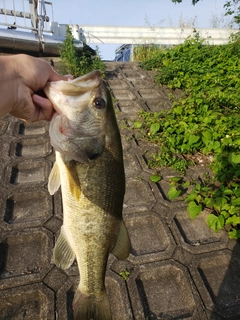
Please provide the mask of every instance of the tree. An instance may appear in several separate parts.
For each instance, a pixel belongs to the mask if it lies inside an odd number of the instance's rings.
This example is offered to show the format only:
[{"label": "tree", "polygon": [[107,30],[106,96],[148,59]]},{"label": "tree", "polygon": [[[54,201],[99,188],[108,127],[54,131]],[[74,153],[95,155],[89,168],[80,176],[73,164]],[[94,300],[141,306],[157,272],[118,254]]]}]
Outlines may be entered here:
[{"label": "tree", "polygon": [[[231,26],[233,27],[235,26],[240,27],[240,0],[229,0],[231,1],[226,1],[226,2],[223,7],[225,8],[225,16],[230,16],[232,17]],[[193,5],[197,4],[200,0],[191,0],[191,1]],[[180,3],[183,1],[181,0],[172,0],[173,3]]]},{"label": "tree", "polygon": [[[180,3],[183,1],[181,0],[172,0],[173,3]],[[201,0],[192,0],[192,4],[194,5]]]},{"label": "tree", "polygon": [[232,0],[230,1],[226,1],[225,5],[224,3],[225,12],[225,16],[232,16],[233,20],[233,24],[235,23],[239,28],[240,24],[240,0]]}]

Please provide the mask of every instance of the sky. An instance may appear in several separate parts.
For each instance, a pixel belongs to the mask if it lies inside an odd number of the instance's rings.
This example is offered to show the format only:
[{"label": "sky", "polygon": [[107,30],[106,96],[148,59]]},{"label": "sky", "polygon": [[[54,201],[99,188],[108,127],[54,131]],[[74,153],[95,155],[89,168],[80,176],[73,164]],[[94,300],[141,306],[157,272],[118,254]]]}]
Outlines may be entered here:
[{"label": "sky", "polygon": [[[194,7],[191,3],[191,0],[183,0],[181,4],[175,4],[170,0],[79,0],[52,0],[53,8],[53,19],[60,24],[78,24],[81,28],[81,25],[110,26],[144,26],[167,27],[180,27],[181,23],[193,25],[197,28],[209,28],[215,26],[223,28],[227,21],[222,21],[224,12],[223,6],[226,0],[201,0]],[[105,60],[113,60],[115,56],[115,49],[121,44],[105,44],[103,45],[98,45],[100,52],[100,56]],[[27,12],[29,7],[27,0],[22,1],[15,0],[16,9],[22,11],[21,7],[23,2]],[[0,0],[0,7],[4,7],[4,2],[7,9],[13,8],[13,0]],[[51,7],[47,5],[47,14],[52,21],[52,12]],[[95,45],[88,44],[95,49]]]},{"label": "sky", "polygon": [[[80,0],[52,0],[54,20],[64,24],[76,24],[80,25],[84,24],[103,26],[109,25],[118,26],[147,26],[168,27],[172,26],[179,27],[181,22],[190,23],[194,22],[195,26],[201,28],[211,28],[214,22],[220,28],[224,24],[222,20],[224,12],[223,6],[226,0],[201,0],[197,5],[193,6],[190,0],[183,0],[181,4],[175,4],[170,0],[90,0],[86,1]],[[113,60],[115,56],[115,49],[119,46],[106,44],[104,45],[98,45],[101,57],[106,60]]]}]

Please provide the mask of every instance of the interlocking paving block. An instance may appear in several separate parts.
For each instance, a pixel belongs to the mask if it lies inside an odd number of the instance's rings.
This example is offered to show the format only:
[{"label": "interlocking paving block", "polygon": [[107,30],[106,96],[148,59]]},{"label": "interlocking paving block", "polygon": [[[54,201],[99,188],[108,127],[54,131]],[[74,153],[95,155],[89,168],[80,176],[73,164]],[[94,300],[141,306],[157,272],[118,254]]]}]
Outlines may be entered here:
[{"label": "interlocking paving block", "polygon": [[[149,145],[148,144],[137,132],[135,134],[134,132],[129,130],[129,136],[131,144],[134,147],[138,146],[138,150],[139,151],[135,152],[136,148],[134,151],[139,159],[139,163],[140,163],[144,160],[146,166],[147,162],[147,159],[143,156],[150,151],[147,150],[149,149]],[[151,147],[150,148],[151,150]]]},{"label": "interlocking paving block", "polygon": [[169,110],[171,107],[171,103],[167,97],[165,95],[161,94],[161,96],[157,98],[154,97],[156,96],[153,96],[147,99],[146,104],[149,110],[153,112],[156,112],[164,110]]},{"label": "interlocking paving block", "polygon": [[175,243],[169,230],[161,217],[153,212],[145,212],[137,215],[137,214],[125,216],[125,221],[129,234],[131,242],[131,253],[128,260],[135,264],[139,264],[149,262],[161,260],[170,258],[172,254],[175,247]]},{"label": "interlocking paving block", "polygon": [[107,293],[109,297],[111,309],[113,320],[122,320],[124,319],[129,320],[133,319],[130,303],[126,286],[126,282],[122,278],[111,271],[107,271],[106,276],[106,281],[105,279]]},{"label": "interlocking paving block", "polygon": [[0,316],[1,320],[15,320],[19,319],[30,320],[53,320],[55,315],[54,304],[54,292],[42,284],[34,284],[32,285],[24,286],[0,291],[0,308],[1,312]]},{"label": "interlocking paving block", "polygon": [[8,126],[8,122],[3,120],[0,120],[0,135],[3,135],[5,133]]},{"label": "interlocking paving block", "polygon": [[126,182],[126,191],[124,201],[124,212],[127,213],[130,211],[136,211],[136,207],[138,211],[143,211],[150,210],[154,205],[156,201],[156,200],[152,192],[149,184],[145,181],[140,178],[138,179],[129,178]]},{"label": "interlocking paving block", "polygon": [[[3,169],[6,164],[10,159],[9,154],[10,156],[10,145],[9,143],[4,141],[3,143],[2,141],[0,142],[1,150],[2,156],[1,154],[0,168]],[[1,173],[1,178],[2,180],[3,174],[3,173]],[[0,181],[0,182],[1,183],[3,181]]]},{"label": "interlocking paving block", "polygon": [[15,125],[15,129],[14,131],[16,135],[25,136],[29,137],[32,136],[37,136],[47,134],[48,136],[49,122],[43,121],[39,121],[37,122],[29,123],[23,122],[19,122]]},{"label": "interlocking paving block", "polygon": [[228,241],[228,237],[225,231],[221,230],[217,233],[207,227],[206,219],[207,219],[208,214],[205,210],[193,220],[191,220],[186,210],[186,209],[177,212],[174,218],[173,231],[176,236],[179,240],[182,247],[191,252],[196,254],[210,251],[214,250],[218,250],[226,248]]},{"label": "interlocking paving block", "polygon": [[124,128],[123,131],[122,129],[120,133],[121,135],[121,141],[124,154],[125,156],[125,154],[129,149],[131,146],[130,139],[131,141],[132,136],[127,133],[129,132],[124,132]]},{"label": "interlocking paving block", "polygon": [[39,139],[34,138],[36,139],[26,139],[21,141],[13,142],[11,145],[11,154],[12,156],[34,158],[40,157],[44,157],[51,153],[52,152],[52,148],[49,139]]},{"label": "interlocking paving block", "polygon": [[116,99],[121,100],[135,100],[137,98],[135,94],[131,91],[126,89],[113,89],[113,93]]},{"label": "interlocking paving block", "polygon": [[8,225],[8,229],[17,229],[29,227],[35,227],[40,226],[51,217],[52,213],[52,202],[51,197],[48,192],[44,189],[35,188],[37,189],[29,191],[23,192],[15,193],[9,197],[5,201],[5,210],[4,214],[3,219],[0,223],[0,225],[3,221]]},{"label": "interlocking paving block", "polygon": [[63,218],[63,209],[62,205],[61,190],[59,190],[54,194],[53,198],[54,212],[54,217],[55,215],[58,219],[62,220]]},{"label": "interlocking paving block", "polygon": [[67,280],[68,278],[67,274],[61,269],[55,266],[53,268],[46,276],[43,280],[44,283],[49,287],[55,291],[59,290]]},{"label": "interlocking paving block", "polygon": [[118,63],[108,63],[104,64],[106,65],[106,70],[105,72],[107,81],[111,80],[122,79],[123,77],[121,73],[121,71],[120,64]]},{"label": "interlocking paving block", "polygon": [[151,81],[147,80],[143,80],[133,79],[131,82],[134,87],[138,89],[141,89],[152,88],[153,85]]},{"label": "interlocking paving block", "polygon": [[19,185],[23,187],[23,186],[27,186],[31,184],[43,184],[47,183],[47,180],[50,172],[51,166],[50,162],[43,160],[35,159],[37,160],[25,160],[12,165],[13,166],[7,166],[6,171],[6,177],[5,179],[6,183],[10,183],[10,184],[15,186]]},{"label": "interlocking paving block", "polygon": [[138,91],[141,97],[145,99],[157,97],[161,97],[161,95],[158,90],[152,89],[141,89]]},{"label": "interlocking paving block", "polygon": [[222,251],[208,253],[195,257],[191,270],[193,277],[207,309],[210,310],[219,316],[219,319],[222,319],[221,316],[225,319],[240,319],[240,278],[239,274],[240,266],[240,258],[227,249]]},{"label": "interlocking paving block", "polygon": [[44,227],[51,231],[51,232],[55,233],[60,230],[61,227],[63,223],[62,219],[57,218],[59,217],[53,216],[49,219],[49,220],[44,223]]},{"label": "interlocking paving block", "polygon": [[1,237],[0,250],[1,254],[0,277],[0,289],[12,287],[39,281],[43,278],[44,274],[49,270],[51,258],[53,237],[49,231],[42,229],[32,228],[34,229],[27,229],[17,232],[13,232],[9,235]]},{"label": "interlocking paving block", "polygon": [[[169,199],[168,193],[170,189],[170,182],[169,178],[165,178],[164,176],[164,179],[160,180],[157,184],[156,182],[156,186],[161,194],[164,200],[165,198],[167,204],[173,207],[176,202],[178,207],[181,206],[181,207],[185,206],[184,201],[183,203],[182,198],[176,198],[172,200]],[[174,176],[176,177],[176,172]]]},{"label": "interlocking paving block", "polygon": [[139,67],[139,63],[137,62],[129,62],[131,63],[127,62],[129,63],[121,63],[119,64],[122,71],[127,72],[137,71],[141,71],[143,70]]},{"label": "interlocking paving block", "polygon": [[125,72],[125,71],[124,69],[124,74],[129,81],[133,81],[141,79],[146,79],[147,77],[145,73],[140,71],[128,70],[130,71]]},{"label": "interlocking paving block", "polygon": [[202,318],[203,311],[197,294],[188,272],[186,268],[180,264],[172,260],[166,260],[168,261],[154,263],[150,263],[136,267],[134,271],[131,273],[127,282],[129,293],[134,315],[134,319],[138,320],[149,319],[188,319],[197,320]]},{"label": "interlocking paving block", "polygon": [[145,108],[143,106],[139,101],[135,101],[123,100],[123,99],[118,102],[119,108],[124,115],[129,116],[133,116],[133,119],[137,119],[137,113]]},{"label": "interlocking paving block", "polygon": [[130,177],[134,178],[137,178],[139,175],[141,171],[141,168],[134,154],[127,152],[128,153],[124,153],[124,160],[125,174],[126,178]]},{"label": "interlocking paving block", "polygon": [[[133,319],[131,308],[129,300],[126,286],[126,282],[118,275],[111,271],[107,271],[105,279],[105,283],[107,292],[110,302],[111,309],[113,320],[129,320]],[[79,277],[74,276],[67,279],[63,278],[63,280],[61,288],[57,289],[57,293],[56,297],[57,299],[56,306],[57,310],[58,318],[61,319],[73,320],[73,312],[72,305],[74,297],[74,294],[78,285]]]},{"label": "interlocking paving block", "polygon": [[153,171],[152,170],[149,166],[149,159],[151,158],[151,154],[155,153],[154,152],[153,150],[156,150],[156,148],[147,146],[146,142],[140,139],[139,138],[137,135],[133,135],[135,144],[140,148],[134,150],[135,153],[139,163],[143,171],[148,173],[150,177]]},{"label": "interlocking paving block", "polygon": [[126,82],[128,81],[122,80],[108,80],[108,83],[111,88],[116,89],[128,89],[130,87],[128,83]]}]

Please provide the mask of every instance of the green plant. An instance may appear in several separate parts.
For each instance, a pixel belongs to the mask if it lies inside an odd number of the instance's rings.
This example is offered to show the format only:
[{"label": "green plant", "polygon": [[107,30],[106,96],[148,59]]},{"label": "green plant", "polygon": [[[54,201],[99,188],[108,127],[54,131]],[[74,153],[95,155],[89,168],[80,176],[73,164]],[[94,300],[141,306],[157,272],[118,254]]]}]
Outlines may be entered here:
[{"label": "green plant", "polygon": [[227,45],[212,46],[206,41],[200,38],[198,33],[194,31],[193,37],[187,39],[184,43],[176,47],[159,51],[158,55],[150,56],[140,64],[144,69],[156,71],[156,83],[160,85],[165,84],[172,90],[181,89],[185,93],[179,98],[174,100],[170,111],[149,112],[141,111],[139,115],[143,119],[134,123],[134,130],[139,130],[144,138],[159,146],[159,151],[150,158],[148,162],[149,166],[155,168],[166,166],[170,166],[183,175],[188,165],[197,161],[198,153],[212,170],[212,175],[202,177],[200,181],[185,181],[181,178],[170,181],[169,199],[173,200],[177,197],[183,197],[188,204],[188,213],[192,219],[206,209],[209,213],[207,220],[208,226],[216,231],[225,228],[229,233],[229,238],[240,238],[240,117],[239,113],[240,99],[240,80],[238,76],[240,69],[238,59],[240,52],[240,43],[239,38],[236,34]]},{"label": "green plant", "polygon": [[70,27],[67,27],[66,33],[66,37],[63,43],[60,47],[60,56],[63,64],[63,68],[62,73],[69,73],[76,77],[83,75],[92,71],[98,69],[104,72],[104,64],[101,60],[99,56],[98,48],[97,47],[96,52],[87,45],[83,43],[83,47],[82,51],[78,51],[74,45],[74,39]]},{"label": "green plant", "polygon": [[135,46],[134,49],[133,53],[134,59],[134,61],[139,61],[139,62],[147,59],[150,57],[156,56],[157,57],[160,51],[162,51],[164,47],[161,47],[161,49],[158,45],[150,44],[146,44],[144,45]]},{"label": "green plant", "polygon": [[124,280],[126,281],[130,275],[130,272],[126,270],[124,270],[119,273],[119,274],[123,279]]}]

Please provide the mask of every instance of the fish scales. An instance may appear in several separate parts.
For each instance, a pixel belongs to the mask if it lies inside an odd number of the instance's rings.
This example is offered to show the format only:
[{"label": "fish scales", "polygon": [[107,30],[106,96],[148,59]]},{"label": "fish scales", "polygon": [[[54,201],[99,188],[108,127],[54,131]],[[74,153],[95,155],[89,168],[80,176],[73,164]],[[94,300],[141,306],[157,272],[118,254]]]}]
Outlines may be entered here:
[{"label": "fish scales", "polygon": [[[119,259],[127,258],[130,248],[130,241],[122,217],[122,209],[125,190],[125,180],[121,140],[109,91],[102,80],[100,72],[96,71],[67,83],[67,90],[64,90],[64,84],[62,80],[58,89],[58,83],[47,85],[45,92],[58,112],[54,117],[50,125],[50,135],[52,144],[56,150],[56,161],[49,178],[49,190],[52,195],[61,186],[63,209],[63,225],[54,249],[54,260],[56,264],[64,269],[69,268],[76,257],[80,274],[80,281],[74,297],[73,307],[74,311],[74,318],[78,320],[108,320],[112,319],[110,306],[105,287],[105,274],[108,256],[111,251]],[[65,123],[69,127],[65,131],[63,127]],[[71,84],[74,86],[71,95]],[[73,125],[73,119],[77,119]],[[63,135],[67,132],[69,136]]]}]

